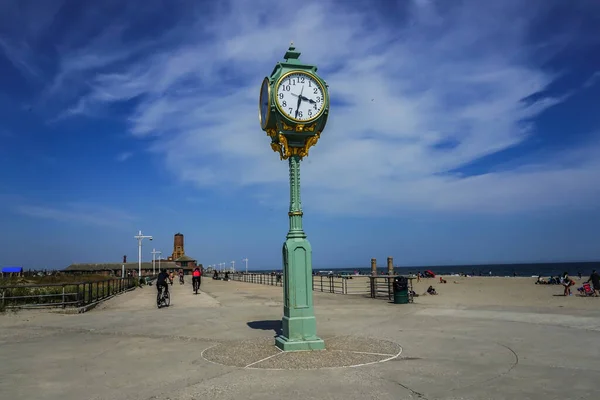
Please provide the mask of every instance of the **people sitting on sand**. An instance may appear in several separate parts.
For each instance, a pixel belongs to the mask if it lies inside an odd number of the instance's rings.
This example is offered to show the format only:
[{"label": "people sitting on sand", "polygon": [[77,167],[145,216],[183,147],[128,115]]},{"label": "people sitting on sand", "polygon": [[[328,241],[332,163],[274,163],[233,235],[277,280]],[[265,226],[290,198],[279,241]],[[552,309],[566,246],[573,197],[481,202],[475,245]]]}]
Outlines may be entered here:
[{"label": "people sitting on sand", "polygon": [[448,282],[440,276],[440,277],[439,279],[441,284],[444,284]]},{"label": "people sitting on sand", "polygon": [[547,281],[538,277],[538,280],[539,284],[543,284],[556,285],[561,283],[560,280],[560,279],[557,275],[557,277],[550,276],[548,280]]},{"label": "people sitting on sand", "polygon": [[427,290],[427,293],[431,295],[437,295],[437,293],[435,289],[430,285]]}]

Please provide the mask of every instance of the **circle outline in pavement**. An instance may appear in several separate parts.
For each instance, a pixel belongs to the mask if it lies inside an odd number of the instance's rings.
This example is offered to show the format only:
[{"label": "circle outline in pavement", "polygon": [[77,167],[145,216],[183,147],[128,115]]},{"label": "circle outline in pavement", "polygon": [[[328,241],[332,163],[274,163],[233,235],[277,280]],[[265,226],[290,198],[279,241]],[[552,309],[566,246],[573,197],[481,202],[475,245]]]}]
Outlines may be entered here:
[{"label": "circle outline in pavement", "polygon": [[[208,347],[202,351],[200,355],[202,359],[213,364],[241,369],[254,370],[267,370],[276,371],[297,370],[304,371],[328,369],[355,368],[383,363],[396,359],[402,354],[403,348],[400,344],[387,340],[368,338],[360,338],[379,341],[394,345],[399,350],[395,353],[383,353],[364,351],[360,351],[349,349],[330,349],[310,351],[298,351],[284,352],[274,345],[274,338],[267,338],[273,340],[270,344],[266,344],[265,348],[272,348],[277,350],[276,353],[244,365],[245,366],[228,364],[211,359],[206,356],[207,352],[220,346],[227,346],[235,343],[240,344],[244,343],[249,344],[254,344],[266,341],[267,337],[263,337],[252,340],[243,340],[220,342]],[[354,355],[375,356],[386,357],[380,360],[346,365],[338,365],[318,367],[277,368],[269,367],[260,367],[259,364],[282,355],[296,353],[310,353],[314,355],[337,353],[350,353]],[[345,335],[339,335],[324,339],[327,341],[337,338],[342,338],[359,339],[356,337]]]}]

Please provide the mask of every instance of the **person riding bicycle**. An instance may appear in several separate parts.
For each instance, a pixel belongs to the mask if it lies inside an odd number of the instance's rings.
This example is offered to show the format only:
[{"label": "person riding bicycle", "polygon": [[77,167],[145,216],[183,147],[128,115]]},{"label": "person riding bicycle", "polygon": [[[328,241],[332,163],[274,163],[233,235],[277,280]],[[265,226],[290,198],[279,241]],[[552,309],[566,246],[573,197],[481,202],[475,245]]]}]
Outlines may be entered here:
[{"label": "person riding bicycle", "polygon": [[183,284],[184,282],[184,273],[183,269],[180,269],[178,273],[179,277],[179,282]]},{"label": "person riding bicycle", "polygon": [[165,269],[158,274],[156,285],[158,291],[160,291],[161,287],[163,287],[166,294],[167,292],[168,294],[168,285],[167,281],[170,280],[169,275],[169,274]]},{"label": "person riding bicycle", "polygon": [[200,286],[202,273],[199,267],[196,267],[193,272],[192,275],[193,285],[194,289],[197,282],[198,287]]}]

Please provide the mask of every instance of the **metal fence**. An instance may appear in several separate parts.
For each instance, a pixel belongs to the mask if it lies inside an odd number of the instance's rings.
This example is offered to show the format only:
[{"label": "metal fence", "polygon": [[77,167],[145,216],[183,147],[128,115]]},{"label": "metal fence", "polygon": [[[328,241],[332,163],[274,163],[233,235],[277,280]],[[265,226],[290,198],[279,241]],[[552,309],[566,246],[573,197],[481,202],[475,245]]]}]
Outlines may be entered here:
[{"label": "metal fence", "polygon": [[24,285],[0,286],[0,307],[5,308],[27,308],[50,307],[79,307],[95,303],[108,298],[132,288],[137,284],[137,279],[129,277],[86,282],[68,283]]},{"label": "metal fence", "polygon": [[[313,275],[312,283],[313,291],[328,293],[332,293],[350,295],[361,295],[377,299],[382,299],[393,300],[393,283],[395,276],[379,275],[381,276],[349,275],[336,276],[328,275]],[[282,286],[283,282],[283,276],[279,274],[247,273],[229,273],[229,279],[236,281],[277,286]],[[410,283],[410,288],[412,291],[412,284]],[[413,279],[409,278],[409,282]]]}]

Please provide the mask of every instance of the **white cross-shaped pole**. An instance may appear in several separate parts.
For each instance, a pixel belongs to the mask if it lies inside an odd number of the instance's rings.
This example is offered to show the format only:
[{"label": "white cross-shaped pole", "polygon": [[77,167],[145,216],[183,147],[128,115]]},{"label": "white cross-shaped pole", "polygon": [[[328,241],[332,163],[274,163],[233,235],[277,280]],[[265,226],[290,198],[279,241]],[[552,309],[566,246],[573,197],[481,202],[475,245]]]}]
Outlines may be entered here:
[{"label": "white cross-shaped pole", "polygon": [[155,264],[156,255],[161,253],[160,251],[156,251],[156,249],[152,249],[154,250],[151,252],[153,256],[153,275],[155,275]]},{"label": "white cross-shaped pole", "polygon": [[138,234],[139,235],[134,236],[138,241],[138,265],[139,263],[138,279],[142,278],[141,277],[141,273],[142,255],[142,240],[147,238],[147,239],[151,240],[154,238],[151,236],[146,236],[142,235],[142,231],[140,230]]}]

